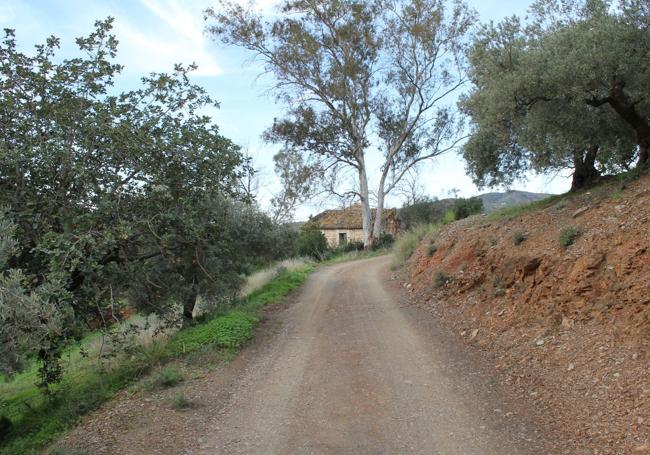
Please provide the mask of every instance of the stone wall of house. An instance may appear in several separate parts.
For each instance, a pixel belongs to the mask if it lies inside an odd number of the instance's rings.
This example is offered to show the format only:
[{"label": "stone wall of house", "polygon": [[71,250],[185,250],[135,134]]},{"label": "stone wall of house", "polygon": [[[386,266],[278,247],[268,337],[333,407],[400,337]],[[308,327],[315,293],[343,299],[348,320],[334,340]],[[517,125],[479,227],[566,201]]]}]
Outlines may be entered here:
[{"label": "stone wall of house", "polygon": [[339,246],[339,234],[345,233],[348,241],[346,242],[363,241],[363,229],[321,229],[327,240],[328,245],[331,247],[335,247]]}]

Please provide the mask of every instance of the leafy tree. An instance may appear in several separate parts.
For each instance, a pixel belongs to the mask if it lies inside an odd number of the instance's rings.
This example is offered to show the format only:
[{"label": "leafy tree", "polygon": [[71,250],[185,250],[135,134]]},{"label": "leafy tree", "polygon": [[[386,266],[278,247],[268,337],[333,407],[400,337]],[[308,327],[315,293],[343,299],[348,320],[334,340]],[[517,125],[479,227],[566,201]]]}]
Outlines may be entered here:
[{"label": "leafy tree", "polygon": [[278,231],[269,218],[257,210],[240,183],[251,168],[238,147],[220,134],[216,125],[199,111],[215,103],[202,88],[190,83],[189,74],[195,67],[177,65],[171,74],[153,74],[142,79],[142,88],[118,94],[111,85],[122,67],[113,62],[117,47],[110,18],[96,23],[95,32],[77,40],[81,56],[63,60],[56,58],[59,39],[51,37],[30,56],[17,50],[13,31],[7,29],[0,50],[0,203],[8,208],[2,222],[11,223],[10,248],[1,257],[2,288],[3,322],[0,333],[3,343],[2,371],[16,370],[27,353],[36,352],[42,362],[44,383],[55,381],[60,375],[58,360],[61,345],[86,322],[113,314],[116,302],[127,300],[138,309],[155,312],[175,323],[178,316],[175,303],[183,303],[184,315],[189,318],[198,293],[217,304],[233,296],[248,262],[273,259]]},{"label": "leafy tree", "polygon": [[451,207],[450,200],[445,200],[439,201],[435,198],[424,197],[415,201],[410,204],[405,204],[399,211],[399,218],[401,222],[401,227],[405,230],[410,230],[416,226],[433,224],[438,222],[443,219],[445,212]]},{"label": "leafy tree", "polygon": [[[468,169],[479,185],[507,184],[531,169],[541,172],[570,168],[574,169],[573,189],[577,189],[594,180],[602,172],[615,172],[628,167],[638,149],[639,164],[646,163],[643,127],[626,117],[616,103],[631,102],[638,117],[647,121],[649,113],[641,89],[646,80],[644,61],[650,48],[647,36],[641,38],[639,29],[622,10],[611,11],[609,1],[536,1],[531,8],[532,20],[525,26],[517,17],[483,27],[470,53],[471,77],[474,84],[472,92],[462,102],[463,109],[472,117],[473,135],[464,148]],[[624,91],[616,96],[617,87]]]},{"label": "leafy tree", "polygon": [[483,213],[483,200],[477,196],[466,199],[464,198],[455,199],[453,207],[453,211],[455,220],[463,219],[475,214]]},{"label": "leafy tree", "polygon": [[320,260],[328,249],[327,241],[324,235],[318,227],[308,224],[303,226],[296,239],[295,246],[295,250],[298,256],[312,257],[312,258]]},{"label": "leafy tree", "polygon": [[306,163],[302,154],[295,150],[290,150],[286,149],[277,153],[274,157],[275,167],[275,171],[282,183],[282,190],[271,200],[271,216],[275,223],[285,223],[293,221],[295,210],[299,204],[304,202],[313,196],[316,190],[313,181],[317,179],[320,171],[316,165]]},{"label": "leafy tree", "polygon": [[[66,332],[66,326],[72,322],[71,308],[64,304],[57,304],[57,298],[64,291],[60,283],[44,283],[30,290],[26,288],[24,284],[26,277],[22,270],[10,268],[8,264],[15,258],[17,243],[15,237],[16,225],[10,220],[7,209],[1,209],[0,215],[0,374],[10,377],[17,372],[22,370],[30,357],[40,353],[44,357],[51,359],[60,352],[61,344],[60,335]],[[59,380],[62,369],[58,361],[45,362],[40,370],[41,384]]]},{"label": "leafy tree", "polygon": [[[288,105],[286,117],[276,120],[265,136],[267,140],[278,143],[305,156],[305,161],[320,171],[317,175],[324,190],[341,197],[360,200],[365,244],[369,246],[381,231],[382,213],[385,196],[396,188],[406,173],[419,163],[453,149],[459,141],[460,126],[447,99],[465,82],[462,53],[465,38],[473,21],[473,15],[458,1],[448,8],[441,0],[374,0],[369,2],[354,0],[333,0],[325,2],[301,0],[283,2],[280,8],[281,16],[270,21],[235,3],[222,1],[220,10],[206,10],[206,18],[211,21],[207,30],[225,43],[243,47],[259,57],[275,79],[275,94]],[[371,145],[371,137],[379,137],[382,160],[378,172],[380,177],[375,189],[369,179],[367,152]],[[376,220],[371,220],[370,194],[377,196]],[[345,191],[341,189],[347,182],[352,182]]]}]

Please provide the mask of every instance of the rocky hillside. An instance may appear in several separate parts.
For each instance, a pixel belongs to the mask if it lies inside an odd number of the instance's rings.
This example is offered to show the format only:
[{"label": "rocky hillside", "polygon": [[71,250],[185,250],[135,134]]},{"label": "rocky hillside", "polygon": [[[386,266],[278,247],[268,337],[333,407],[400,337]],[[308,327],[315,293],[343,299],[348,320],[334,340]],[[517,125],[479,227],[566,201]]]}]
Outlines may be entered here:
[{"label": "rocky hillside", "polygon": [[450,225],[421,244],[407,264],[402,278],[414,302],[439,316],[462,337],[494,358],[496,366],[522,397],[545,410],[550,421],[567,432],[576,445],[565,453],[604,454],[650,453],[650,176],[625,184],[610,184],[579,194],[537,202],[530,208],[473,217]]}]

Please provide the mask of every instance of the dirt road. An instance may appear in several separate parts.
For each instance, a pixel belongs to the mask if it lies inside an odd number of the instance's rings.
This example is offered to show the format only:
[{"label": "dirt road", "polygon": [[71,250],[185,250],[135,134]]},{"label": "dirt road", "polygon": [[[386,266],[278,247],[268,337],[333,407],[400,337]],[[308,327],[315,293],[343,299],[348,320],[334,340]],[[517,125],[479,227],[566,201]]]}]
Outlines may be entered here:
[{"label": "dirt road", "polygon": [[[91,453],[234,454],[482,454],[535,454],[560,453],[537,427],[533,415],[509,399],[489,367],[459,344],[453,335],[440,328],[428,314],[400,304],[400,293],[385,284],[389,259],[383,257],[325,267],[313,274],[295,298],[295,303],[279,314],[280,326],[259,338],[226,368],[200,380],[187,391],[202,407],[184,412],[170,410],[161,405],[141,403],[145,410],[137,422],[110,425],[105,432],[89,421],[81,431],[95,438]],[[116,422],[129,413],[117,406],[111,411]]]}]

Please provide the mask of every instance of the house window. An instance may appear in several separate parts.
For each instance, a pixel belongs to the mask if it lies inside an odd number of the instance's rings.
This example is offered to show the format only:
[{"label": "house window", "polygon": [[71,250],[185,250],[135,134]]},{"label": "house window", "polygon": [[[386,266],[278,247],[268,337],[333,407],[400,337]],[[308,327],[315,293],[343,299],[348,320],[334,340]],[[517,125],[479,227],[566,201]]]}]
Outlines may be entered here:
[{"label": "house window", "polygon": [[339,245],[343,245],[347,243],[347,234],[345,233],[339,233]]}]

